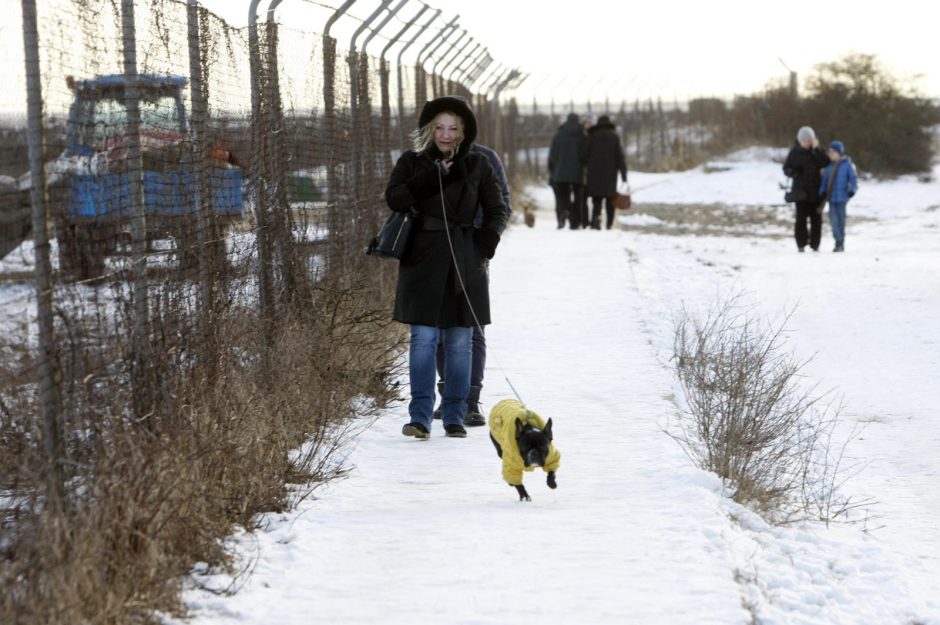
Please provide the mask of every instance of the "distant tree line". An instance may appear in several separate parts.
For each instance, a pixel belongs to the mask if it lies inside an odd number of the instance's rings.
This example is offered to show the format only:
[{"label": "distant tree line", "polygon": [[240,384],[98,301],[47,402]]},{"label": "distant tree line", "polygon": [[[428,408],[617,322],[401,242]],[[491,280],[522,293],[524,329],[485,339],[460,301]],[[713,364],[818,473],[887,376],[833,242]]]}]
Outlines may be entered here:
[{"label": "distant tree line", "polygon": [[[596,114],[608,114],[620,133],[631,168],[647,171],[682,170],[702,164],[712,157],[755,144],[788,147],[793,144],[797,130],[804,125],[812,126],[823,143],[838,139],[845,143],[847,151],[861,170],[876,176],[891,176],[930,171],[935,152],[934,133],[940,121],[940,106],[919,93],[912,80],[898,78],[888,73],[873,55],[852,54],[830,63],[819,64],[805,81],[805,93],[798,93],[795,79],[771,82],[760,93],[732,98],[702,97],[690,100],[687,105],[659,100],[606,103]],[[561,107],[549,115],[534,110],[511,120],[506,126],[516,130],[523,156],[522,166],[527,174],[545,177],[545,164],[536,150],[549,143],[562,118],[572,107]],[[576,114],[588,112],[574,107]]]},{"label": "distant tree line", "polygon": [[919,93],[912,81],[903,80],[889,74],[872,54],[852,54],[833,62],[818,65],[805,82],[806,94],[798,95],[790,85],[772,84],[760,95],[737,98],[730,107],[722,100],[704,99],[691,102],[689,108],[690,122],[716,126],[715,142],[726,147],[753,141],[782,145],[792,145],[797,129],[804,125],[813,126],[822,142],[838,139],[845,143],[848,152],[861,169],[877,176],[889,176],[930,171],[934,155],[934,128],[940,121],[940,107]]}]

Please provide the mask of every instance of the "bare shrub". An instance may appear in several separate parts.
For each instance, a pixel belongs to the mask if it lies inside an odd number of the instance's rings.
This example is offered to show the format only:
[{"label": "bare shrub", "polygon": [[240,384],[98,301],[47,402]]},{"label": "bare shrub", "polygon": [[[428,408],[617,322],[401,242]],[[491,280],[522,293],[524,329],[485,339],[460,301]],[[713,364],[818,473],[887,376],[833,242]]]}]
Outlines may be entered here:
[{"label": "bare shrub", "polygon": [[702,318],[696,317],[683,307],[675,324],[673,355],[676,371],[686,402],[675,429],[669,433],[700,468],[718,474],[730,490],[732,498],[777,522],[813,518],[830,521],[854,505],[839,494],[844,476],[844,447],[833,450],[833,434],[840,408],[816,393],[817,384],[806,385],[800,370],[806,365],[785,351],[785,328],[792,312],[776,325],[762,320],[740,304],[740,294],[719,303]]},{"label": "bare shrub", "polygon": [[[0,441],[11,443],[2,452],[0,567],[0,622],[13,624],[102,623],[150,623],[154,610],[179,613],[179,585],[195,562],[230,568],[231,560],[220,541],[238,526],[253,529],[264,512],[286,510],[326,482],[343,476],[348,469],[339,451],[376,410],[395,396],[391,382],[397,374],[403,331],[375,306],[375,281],[339,275],[296,287],[294,304],[286,308],[268,335],[255,310],[229,303],[214,312],[212,349],[184,292],[165,288],[152,312],[152,359],[131,385],[130,338],[95,319],[91,329],[68,314],[62,323],[69,360],[63,363],[67,496],[62,509],[50,509],[43,498],[41,437],[36,430],[33,388],[19,383],[11,368],[1,377]],[[259,357],[265,340],[273,335],[275,341],[267,359]],[[140,418],[131,406],[147,408]]]}]

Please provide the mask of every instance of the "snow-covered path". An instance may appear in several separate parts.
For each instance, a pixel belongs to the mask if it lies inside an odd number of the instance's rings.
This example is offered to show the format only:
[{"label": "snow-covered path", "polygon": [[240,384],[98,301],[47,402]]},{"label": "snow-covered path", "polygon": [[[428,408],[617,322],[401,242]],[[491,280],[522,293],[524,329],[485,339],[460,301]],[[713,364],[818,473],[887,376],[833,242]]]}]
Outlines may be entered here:
[{"label": "snow-covered path", "polygon": [[[536,229],[514,228],[504,240],[491,267],[494,325],[488,329],[489,359],[484,395],[487,406],[513,394],[503,376],[507,375],[526,403],[552,421],[562,458],[557,491],[547,489],[542,471],[525,476],[532,503],[518,503],[516,492],[501,480],[499,461],[484,428],[471,429],[467,440],[444,438],[438,421],[428,442],[401,437],[406,410],[399,406],[364,434],[350,458],[357,471],[296,515],[273,521],[272,531],[257,533],[261,556],[244,590],[230,598],[201,597],[197,623],[547,623],[736,623],[746,622],[730,562],[721,543],[729,523],[721,511],[716,480],[692,468],[680,449],[659,428],[671,411],[669,374],[659,363],[637,320],[626,255],[618,233],[550,231],[547,218]],[[595,253],[584,254],[588,237]]]},{"label": "snow-covered path", "polygon": [[[932,407],[940,404],[938,334],[940,212],[932,208],[940,183],[921,184],[912,179],[866,185],[852,214],[869,216],[869,223],[849,221],[850,253],[795,254],[790,239],[755,236],[674,236],[644,233],[638,225],[650,217],[627,214],[625,231],[556,231],[548,189],[533,189],[540,207],[536,228],[513,227],[506,235],[490,268],[494,324],[488,328],[489,357],[483,399],[486,408],[513,394],[505,375],[527,404],[552,421],[562,458],[557,491],[546,488],[541,471],[525,475],[532,502],[523,504],[501,478],[500,465],[484,428],[471,429],[468,439],[446,439],[437,421],[429,442],[402,437],[407,408],[397,405],[364,432],[347,458],[355,468],[348,479],[331,484],[293,512],[265,517],[265,529],[231,539],[251,574],[234,580],[218,571],[193,577],[213,588],[244,584],[233,597],[190,588],[184,595],[194,625],[429,624],[630,623],[640,625],[940,625],[939,421]],[[845,398],[843,436],[859,425],[866,427],[846,451],[858,468],[845,485],[850,496],[874,500],[856,513],[858,524],[771,526],[729,499],[714,476],[698,470],[662,430],[675,414],[676,384],[668,367],[673,315],[682,304],[699,311],[738,289],[769,319],[797,305],[786,335],[799,358],[817,355],[806,367],[807,384],[818,383]],[[643,200],[689,204],[727,189],[737,196],[718,201],[773,210],[779,166],[764,155],[745,153],[716,172],[669,174]]]}]

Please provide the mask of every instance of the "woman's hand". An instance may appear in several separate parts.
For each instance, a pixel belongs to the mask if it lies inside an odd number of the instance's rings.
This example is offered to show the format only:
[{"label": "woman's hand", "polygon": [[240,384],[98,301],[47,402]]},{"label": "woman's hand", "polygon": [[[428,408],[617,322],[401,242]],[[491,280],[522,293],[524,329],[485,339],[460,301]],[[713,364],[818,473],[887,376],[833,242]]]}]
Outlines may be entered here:
[{"label": "woman's hand", "polygon": [[496,232],[487,228],[482,228],[473,230],[473,239],[475,243],[482,252],[486,259],[492,259],[495,254],[496,248],[500,240],[500,235]]},{"label": "woman's hand", "polygon": [[453,160],[447,159],[443,160],[439,159],[435,161],[436,166],[440,168],[441,172],[444,176],[448,175],[450,170],[453,165]]}]

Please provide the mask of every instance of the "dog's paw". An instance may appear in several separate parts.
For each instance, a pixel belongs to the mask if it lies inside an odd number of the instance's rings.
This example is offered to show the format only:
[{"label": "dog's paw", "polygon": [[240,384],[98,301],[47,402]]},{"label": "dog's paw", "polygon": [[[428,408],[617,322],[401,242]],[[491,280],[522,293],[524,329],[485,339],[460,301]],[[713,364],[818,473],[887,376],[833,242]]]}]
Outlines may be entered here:
[{"label": "dog's paw", "polygon": [[548,472],[546,481],[549,488],[553,489],[557,488],[557,484],[554,472]]},{"label": "dog's paw", "polygon": [[514,485],[519,495],[521,501],[532,501],[524,486],[520,484],[521,485]]}]

